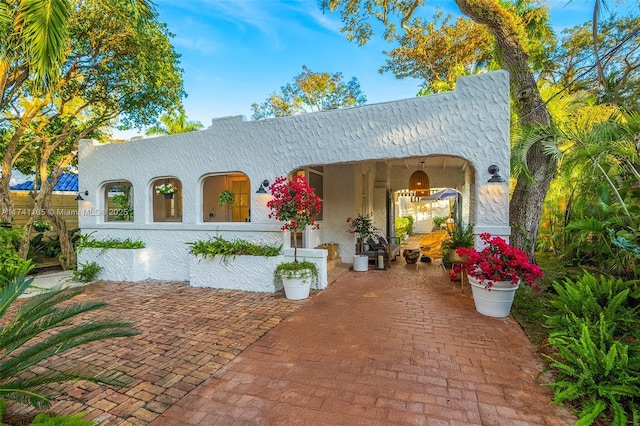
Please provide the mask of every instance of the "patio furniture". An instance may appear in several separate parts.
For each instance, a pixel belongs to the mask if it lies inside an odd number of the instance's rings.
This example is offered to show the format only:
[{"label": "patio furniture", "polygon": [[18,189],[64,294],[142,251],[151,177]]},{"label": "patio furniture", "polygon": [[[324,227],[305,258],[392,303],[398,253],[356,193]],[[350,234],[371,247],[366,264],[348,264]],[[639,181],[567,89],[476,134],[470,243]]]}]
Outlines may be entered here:
[{"label": "patio furniture", "polygon": [[434,260],[438,260],[443,269],[446,271],[443,260],[444,255],[442,245],[449,237],[447,230],[437,230],[422,237],[419,242],[421,256],[426,256]]},{"label": "patio furniture", "polygon": [[396,243],[391,243],[389,238],[385,236],[379,235],[365,241],[363,245],[361,254],[368,256],[369,260],[373,260],[377,263],[377,256],[382,253],[385,259],[387,268],[391,266],[391,261],[396,259],[400,255],[401,245]]}]

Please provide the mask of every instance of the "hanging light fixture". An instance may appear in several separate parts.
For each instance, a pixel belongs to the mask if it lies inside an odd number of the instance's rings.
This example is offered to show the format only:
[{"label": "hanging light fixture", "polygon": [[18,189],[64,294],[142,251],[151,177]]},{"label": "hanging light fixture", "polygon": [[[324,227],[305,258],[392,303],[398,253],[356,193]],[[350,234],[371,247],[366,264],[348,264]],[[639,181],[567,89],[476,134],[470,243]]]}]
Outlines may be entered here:
[{"label": "hanging light fixture", "polygon": [[416,197],[430,196],[430,189],[429,178],[427,174],[423,171],[424,167],[424,161],[420,161],[421,169],[414,172],[410,177],[408,187],[409,190],[414,192]]}]

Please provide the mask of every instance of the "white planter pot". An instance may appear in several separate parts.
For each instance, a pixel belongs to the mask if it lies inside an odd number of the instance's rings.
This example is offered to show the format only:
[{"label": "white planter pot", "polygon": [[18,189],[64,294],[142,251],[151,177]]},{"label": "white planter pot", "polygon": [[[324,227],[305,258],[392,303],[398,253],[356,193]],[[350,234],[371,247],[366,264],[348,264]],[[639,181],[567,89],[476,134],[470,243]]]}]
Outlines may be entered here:
[{"label": "white planter pot", "polygon": [[368,269],[369,259],[367,255],[354,255],[353,258],[353,270],[359,272],[364,272],[368,271]]},{"label": "white planter pot", "polygon": [[313,279],[311,275],[307,275],[303,277],[287,277],[283,276],[282,279],[283,284],[286,298],[292,300],[300,300],[308,298],[310,291],[311,280]]},{"label": "white planter pot", "polygon": [[471,286],[475,305],[477,312],[486,316],[501,318],[506,317],[509,315],[516,290],[519,288],[519,284],[514,285],[507,281],[502,281],[494,282],[493,286],[489,289],[485,288],[485,285],[480,283],[475,277],[467,276]]}]

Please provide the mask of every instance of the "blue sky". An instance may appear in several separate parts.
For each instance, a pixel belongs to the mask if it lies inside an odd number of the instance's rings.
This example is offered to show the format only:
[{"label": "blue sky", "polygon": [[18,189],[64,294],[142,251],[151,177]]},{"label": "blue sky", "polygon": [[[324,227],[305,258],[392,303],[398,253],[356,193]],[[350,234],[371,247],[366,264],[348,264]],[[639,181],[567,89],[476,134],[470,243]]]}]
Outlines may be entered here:
[{"label": "blue sky", "polygon": [[[187,118],[201,122],[208,128],[212,118],[235,115],[251,116],[251,103],[261,102],[300,73],[303,65],[316,72],[341,72],[346,80],[357,77],[369,104],[414,97],[419,88],[419,81],[411,79],[398,80],[390,73],[381,74],[377,71],[386,62],[382,51],[392,49],[379,35],[362,47],[348,41],[340,31],[341,23],[338,14],[322,13],[315,0],[155,0],[160,18],[175,36],[172,41],[177,52],[181,54],[185,92],[189,95],[184,101]],[[590,21],[593,1],[579,0],[550,0],[551,23],[558,34],[563,28]],[[429,2],[422,16],[431,17],[437,5],[454,15],[458,13],[453,1]],[[637,0],[624,0],[623,4],[615,6],[619,14],[638,13]],[[137,131],[116,132],[115,137],[132,137]]]}]

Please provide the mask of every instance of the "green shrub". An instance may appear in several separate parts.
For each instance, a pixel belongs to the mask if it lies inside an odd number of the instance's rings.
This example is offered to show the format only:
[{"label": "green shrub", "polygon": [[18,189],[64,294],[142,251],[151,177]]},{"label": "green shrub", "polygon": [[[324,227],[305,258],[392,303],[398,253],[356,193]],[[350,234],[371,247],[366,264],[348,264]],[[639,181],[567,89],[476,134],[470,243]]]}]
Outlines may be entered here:
[{"label": "green shrub", "polygon": [[92,234],[82,235],[78,244],[78,250],[80,251],[84,248],[120,249],[137,249],[144,248],[145,244],[140,240],[132,240],[129,238],[123,240],[121,239],[114,238],[102,240],[96,240],[92,238]]},{"label": "green shrub", "polygon": [[582,323],[596,324],[603,316],[615,329],[611,331],[618,338],[624,338],[630,336],[640,339],[640,327],[638,327],[638,311],[630,297],[630,292],[635,282],[626,281],[613,277],[600,276],[599,278],[585,271],[582,276],[574,280],[567,278],[562,282],[553,282],[553,288],[557,294],[550,301],[551,312],[547,318],[547,324],[552,330],[552,335],[564,334],[571,336],[580,335]]},{"label": "green shrub", "polygon": [[549,384],[554,388],[554,403],[570,402],[578,405],[579,424],[586,425],[598,420],[611,424],[624,426],[629,421],[636,425],[640,420],[638,406],[640,399],[640,331],[638,325],[638,311],[631,297],[631,290],[635,283],[605,276],[596,277],[586,272],[576,280],[566,279],[562,282],[553,282],[553,289],[558,293],[550,298],[546,324],[550,329],[548,341],[557,354],[549,357],[551,367],[557,371],[557,380]]},{"label": "green shrub", "polygon": [[5,227],[0,227],[0,289],[13,279],[21,274],[25,275],[32,270],[34,266],[30,260],[26,260],[19,256],[18,249],[21,239],[24,235],[25,230]]},{"label": "green shrub", "polygon": [[413,216],[404,216],[400,217],[395,217],[395,233],[397,238],[401,241],[405,239],[409,235],[413,233],[414,220]]},{"label": "green shrub", "polygon": [[194,242],[185,243],[190,246],[189,253],[196,256],[200,256],[204,258],[213,258],[220,256],[223,262],[228,262],[229,259],[239,255],[265,256],[270,257],[279,255],[282,249],[282,245],[274,246],[253,243],[240,239],[236,239],[232,241],[226,240],[220,236],[215,236],[214,238],[206,241],[202,240]]},{"label": "green shrub", "polygon": [[94,281],[99,272],[104,268],[99,265],[95,261],[88,263],[84,264],[80,263],[78,269],[73,272],[73,278],[74,280],[86,283]]},{"label": "green shrub", "polygon": [[93,421],[83,420],[84,414],[78,414],[69,416],[63,415],[57,415],[51,416],[45,413],[41,413],[36,416],[30,426],[90,426],[95,424]]},{"label": "green shrub", "polygon": [[558,357],[551,360],[551,367],[557,370],[557,380],[549,384],[554,388],[554,402],[560,404],[567,402],[578,403],[580,407],[578,411],[579,420],[577,424],[584,425],[592,424],[598,417],[607,424],[625,426],[628,421],[633,419],[633,424],[638,424],[638,403],[640,396],[640,353],[637,343],[624,343],[613,338],[611,331],[614,327],[603,313],[597,324],[582,323],[580,337],[550,337],[549,341],[558,351]]}]

